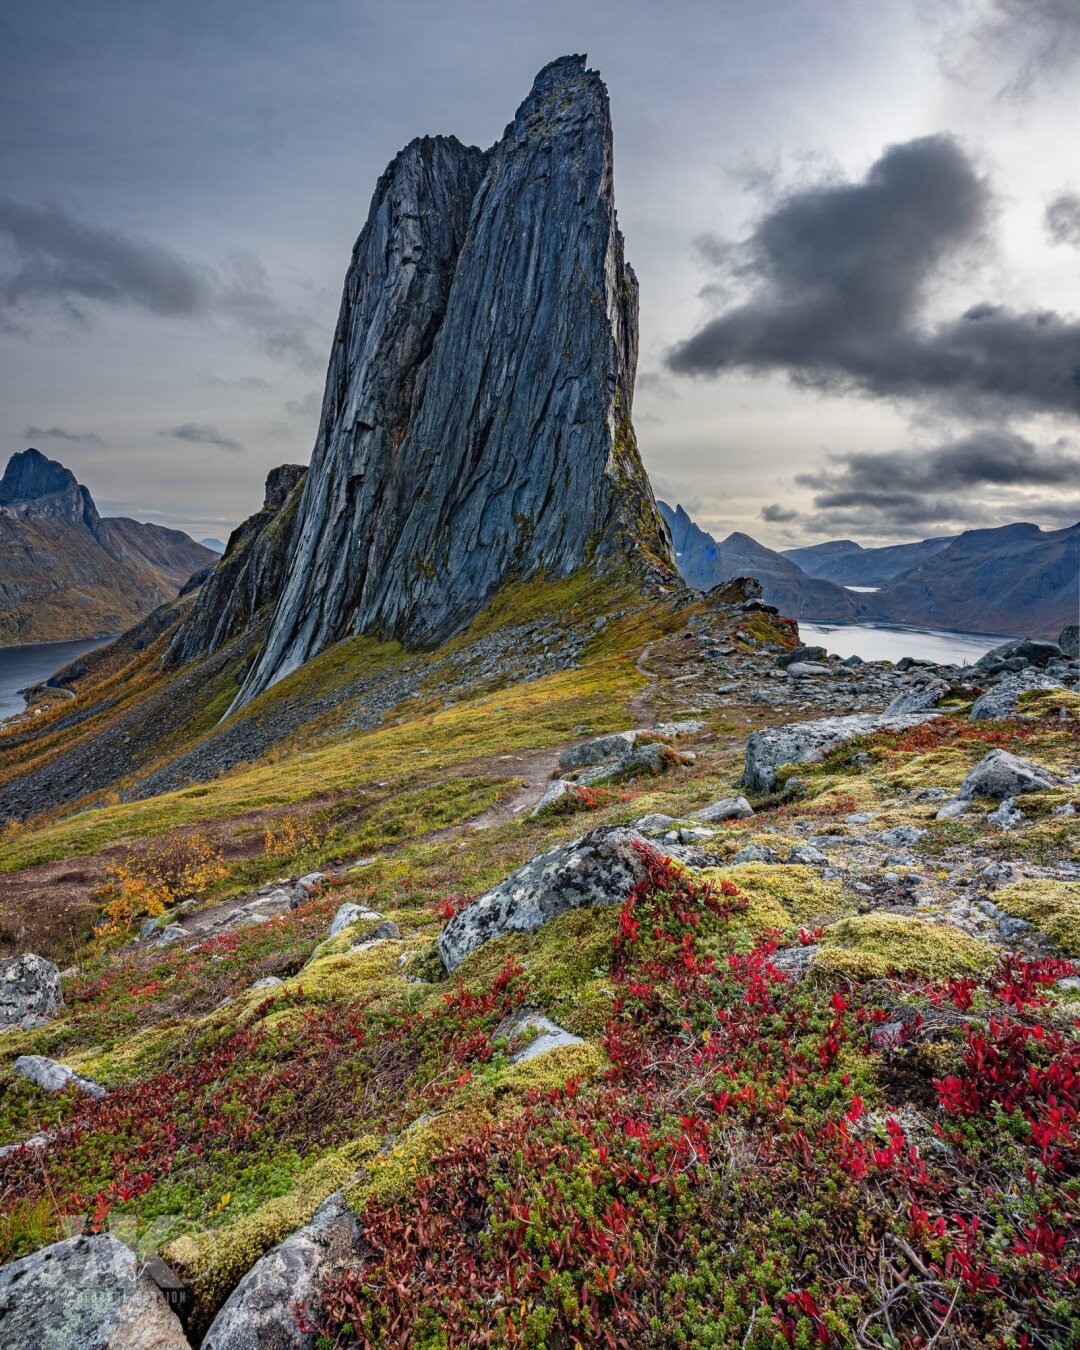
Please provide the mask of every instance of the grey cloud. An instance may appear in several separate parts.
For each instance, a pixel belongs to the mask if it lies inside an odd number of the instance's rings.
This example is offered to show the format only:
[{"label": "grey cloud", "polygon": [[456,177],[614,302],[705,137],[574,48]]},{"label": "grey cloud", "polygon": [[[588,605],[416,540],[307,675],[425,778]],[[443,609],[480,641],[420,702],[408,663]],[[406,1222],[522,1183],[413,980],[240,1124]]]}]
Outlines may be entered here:
[{"label": "grey cloud", "polygon": [[779,502],[762,507],[760,515],[763,520],[772,523],[784,523],[792,521],[798,517],[799,513],[796,509],[783,507]]},{"label": "grey cloud", "polygon": [[1063,192],[1047,205],[1044,215],[1044,221],[1047,232],[1054,243],[1072,245],[1080,248],[1080,194],[1073,192]]},{"label": "grey cloud", "polygon": [[44,300],[57,302],[74,315],[81,317],[80,303],[87,301],[140,308],[162,315],[191,315],[203,309],[209,297],[205,276],[176,253],[149,240],[79,222],[57,207],[36,208],[9,200],[0,200],[0,238],[4,241],[8,257],[0,275],[0,301],[6,310],[22,308]]},{"label": "grey cloud", "polygon": [[230,390],[259,391],[269,391],[272,387],[266,380],[256,376],[242,376],[230,379],[210,373],[203,373],[199,378],[202,383],[213,387]]},{"label": "grey cloud", "polygon": [[261,352],[305,371],[321,370],[326,361],[314,344],[319,330],[313,315],[289,306],[275,294],[269,275],[260,260],[252,254],[234,255],[220,271],[193,263],[167,247],[124,232],[78,221],[56,206],[40,208],[0,198],[0,322],[11,331],[25,331],[18,318],[44,305],[56,307],[73,319],[85,322],[88,303],[139,309],[167,317],[224,318],[247,330]]},{"label": "grey cloud", "polygon": [[1066,440],[1041,448],[1023,436],[1009,430],[983,429],[934,447],[874,454],[858,452],[832,456],[822,470],[798,475],[796,481],[814,491],[813,505],[818,514],[806,522],[808,527],[827,531],[845,528],[874,532],[953,524],[1000,523],[1003,515],[1013,519],[1034,509],[1026,490],[1037,488],[1062,490],[1038,503],[1038,513],[1057,517],[1080,516],[1076,495],[1080,485],[1080,457]]},{"label": "grey cloud", "polygon": [[224,436],[214,425],[188,422],[171,428],[165,428],[158,431],[158,437],[174,439],[193,444],[209,445],[230,452],[241,452],[244,448],[240,441]]},{"label": "grey cloud", "polygon": [[76,432],[57,426],[45,428],[32,425],[24,427],[22,433],[23,437],[29,441],[38,440],[61,440],[73,443],[82,443],[90,445],[103,446],[107,443],[104,439],[92,432]]},{"label": "grey cloud", "polygon": [[952,403],[980,400],[1040,411],[1080,411],[1080,324],[1051,312],[1018,312],[999,305],[977,304],[961,315],[932,327],[923,321],[923,308],[942,263],[982,237],[993,212],[990,189],[954,139],[940,134],[887,148],[861,182],[829,183],[793,191],[763,215],[727,265],[727,275],[743,281],[746,295],[666,354],[668,367],[677,373],[714,376],[726,371],[785,372],[797,385],[826,390],[855,390],[886,398],[931,398]]},{"label": "grey cloud", "polygon": [[965,7],[974,12],[965,62],[960,69],[961,77],[970,81],[973,75],[988,71],[998,82],[997,95],[1006,98],[1024,98],[1032,94],[1041,81],[1057,78],[1069,70],[1080,57],[1080,9],[1075,0],[982,0],[977,5]]},{"label": "grey cloud", "polygon": [[321,413],[322,395],[319,390],[311,390],[303,398],[288,400],[285,405],[286,413],[291,417],[313,419],[318,417]]}]

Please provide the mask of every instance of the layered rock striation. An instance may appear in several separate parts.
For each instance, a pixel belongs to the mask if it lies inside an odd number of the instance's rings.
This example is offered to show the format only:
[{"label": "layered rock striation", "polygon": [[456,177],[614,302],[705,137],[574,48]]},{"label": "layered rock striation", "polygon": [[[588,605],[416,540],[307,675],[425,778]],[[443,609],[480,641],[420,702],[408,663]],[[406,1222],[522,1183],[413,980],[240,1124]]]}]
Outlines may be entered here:
[{"label": "layered rock striation", "polygon": [[543,574],[557,579],[588,563],[633,557],[674,570],[669,539],[638,456],[630,418],[637,351],[637,281],[625,259],[614,208],[611,128],[606,88],[582,57],[573,55],[546,66],[499,143],[487,153],[445,137],[416,139],[395,158],[380,180],[349,268],[326,384],[321,424],[294,529],[284,581],[265,644],[237,699],[243,704],[335,640],[359,632],[432,647],[464,627],[507,581]]}]

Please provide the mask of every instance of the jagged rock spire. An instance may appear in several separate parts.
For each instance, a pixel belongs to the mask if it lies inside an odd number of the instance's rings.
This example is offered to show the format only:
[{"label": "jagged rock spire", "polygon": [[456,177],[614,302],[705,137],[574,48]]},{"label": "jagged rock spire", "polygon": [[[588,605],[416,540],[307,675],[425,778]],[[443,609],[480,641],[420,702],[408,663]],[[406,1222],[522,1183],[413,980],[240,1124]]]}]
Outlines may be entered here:
[{"label": "jagged rock spire", "polygon": [[324,397],[321,426],[293,533],[286,577],[266,642],[236,702],[243,703],[342,636],[366,632],[418,646],[434,645],[464,626],[508,579],[535,575],[564,576],[587,562],[649,556],[673,568],[669,539],[638,456],[630,418],[637,350],[637,281],[625,260],[613,201],[611,124],[605,85],[578,55],[545,66],[500,142],[486,154],[450,138],[423,138],[404,148],[380,179],[348,273]]}]

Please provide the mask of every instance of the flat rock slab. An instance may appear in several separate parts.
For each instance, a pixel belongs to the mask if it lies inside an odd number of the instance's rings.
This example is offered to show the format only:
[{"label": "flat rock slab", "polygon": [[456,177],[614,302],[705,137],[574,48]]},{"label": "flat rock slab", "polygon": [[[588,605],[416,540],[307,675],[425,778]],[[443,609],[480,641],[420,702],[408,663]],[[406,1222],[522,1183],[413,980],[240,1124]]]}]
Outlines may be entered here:
[{"label": "flat rock slab", "polygon": [[11,1069],[14,1073],[34,1083],[42,1089],[51,1093],[58,1093],[71,1086],[96,1099],[100,1099],[107,1095],[104,1087],[92,1080],[83,1077],[66,1065],[43,1056],[30,1055],[17,1057]]},{"label": "flat rock slab", "polygon": [[493,938],[510,931],[532,933],[556,916],[571,909],[620,904],[646,875],[640,848],[649,846],[642,834],[625,826],[602,827],[532,859],[449,920],[439,937],[439,953],[448,972],[453,972],[466,956]]},{"label": "flat rock slab", "polygon": [[723,822],[732,819],[744,819],[754,817],[754,812],[744,796],[737,796],[722,799],[692,813],[694,818],[710,824]]},{"label": "flat rock slab", "polygon": [[511,1054],[510,1064],[527,1062],[559,1047],[582,1043],[582,1038],[564,1029],[537,1010],[526,1009],[506,1019],[495,1031],[495,1036],[510,1039],[531,1034],[532,1039]]},{"label": "flat rock slab", "polygon": [[771,793],[776,788],[775,769],[782,765],[816,761],[823,758],[836,747],[856,738],[882,731],[904,730],[927,722],[935,714],[923,712],[890,716],[883,714],[859,714],[815,720],[762,729],[751,734],[746,748],[743,784],[753,792]]},{"label": "flat rock slab", "polygon": [[[360,1240],[360,1224],[339,1193],[334,1193],[319,1207],[311,1221],[264,1255],[245,1275],[219,1311],[202,1342],[202,1350],[315,1350],[316,1329],[305,1329],[308,1323],[317,1325],[318,1317],[312,1315],[318,1303],[318,1291],[332,1270],[345,1263],[357,1250]],[[304,1304],[307,1315],[303,1326],[293,1309]]]},{"label": "flat rock slab", "polygon": [[0,1268],[0,1341],[7,1350],[191,1350],[180,1322],[134,1252],[109,1234],[75,1237],[48,1247]]}]

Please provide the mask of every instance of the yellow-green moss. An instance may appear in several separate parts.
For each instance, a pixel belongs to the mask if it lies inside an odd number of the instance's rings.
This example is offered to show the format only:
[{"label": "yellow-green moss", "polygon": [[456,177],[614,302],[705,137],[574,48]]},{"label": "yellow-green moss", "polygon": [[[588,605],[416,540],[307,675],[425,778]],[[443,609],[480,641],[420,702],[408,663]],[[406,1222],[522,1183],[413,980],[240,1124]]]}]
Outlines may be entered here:
[{"label": "yellow-green moss", "polygon": [[68,1062],[82,1075],[109,1087],[136,1079],[145,1073],[149,1062],[161,1051],[176,1045],[179,1038],[195,1024],[194,1020],[184,1020],[159,1023],[134,1033],[103,1053],[92,1051],[85,1055],[71,1057]]},{"label": "yellow-green moss", "polygon": [[533,934],[508,933],[494,939],[469,955],[457,969],[454,975],[486,989],[511,957],[521,963],[529,980],[529,998],[567,1029],[583,1036],[601,1031],[611,1013],[612,992],[609,974],[618,922],[615,907],[576,909],[558,916]]},{"label": "yellow-green moss", "polygon": [[444,1111],[421,1119],[402,1133],[392,1146],[368,1162],[365,1175],[344,1190],[348,1204],[358,1212],[373,1193],[384,1199],[406,1193],[415,1179],[429,1170],[432,1160],[443,1150],[491,1124],[508,1121],[522,1111],[530,1092],[558,1089],[570,1078],[592,1081],[607,1068],[607,1059],[596,1045],[586,1042],[574,1045],[560,1046],[523,1063],[496,1071],[464,1088]]},{"label": "yellow-green moss", "polygon": [[184,1235],[170,1242],[162,1252],[169,1266],[192,1285],[195,1304],[195,1323],[203,1328],[249,1268],[269,1249],[310,1221],[320,1203],[354,1177],[377,1152],[381,1141],[369,1134],[321,1158],[302,1173],[296,1185],[284,1195],[269,1200],[253,1212],[207,1232]]},{"label": "yellow-green moss", "polygon": [[1017,701],[1016,709],[1019,713],[1036,716],[1044,716],[1061,708],[1065,708],[1069,722],[1080,720],[1080,692],[1066,689],[1047,689],[1045,690],[1034,690],[1021,694]]},{"label": "yellow-green moss", "polygon": [[934,979],[981,971],[993,961],[994,953],[989,944],[968,935],[953,926],[890,913],[871,913],[843,919],[827,928],[821,940],[824,948],[838,948],[881,959],[886,966],[902,972],[912,971]]},{"label": "yellow-green moss", "polygon": [[823,947],[813,956],[810,967],[810,977],[824,982],[843,981],[859,982],[887,978],[891,964],[883,957],[867,951],[838,947]]},{"label": "yellow-green moss", "polygon": [[1060,882],[1049,880],[1027,880],[1011,884],[994,893],[994,902],[1009,914],[1029,921],[1071,957],[1080,957],[1080,883]]},{"label": "yellow-green moss", "polygon": [[[799,864],[785,865],[749,862],[737,866],[704,870],[697,874],[701,879],[717,883],[728,881],[735,885],[748,904],[748,908],[735,914],[732,925],[755,937],[767,929],[785,930],[813,923],[827,922],[851,911],[853,907],[839,883],[822,880],[813,868]],[[770,845],[774,836],[767,836]]]}]

